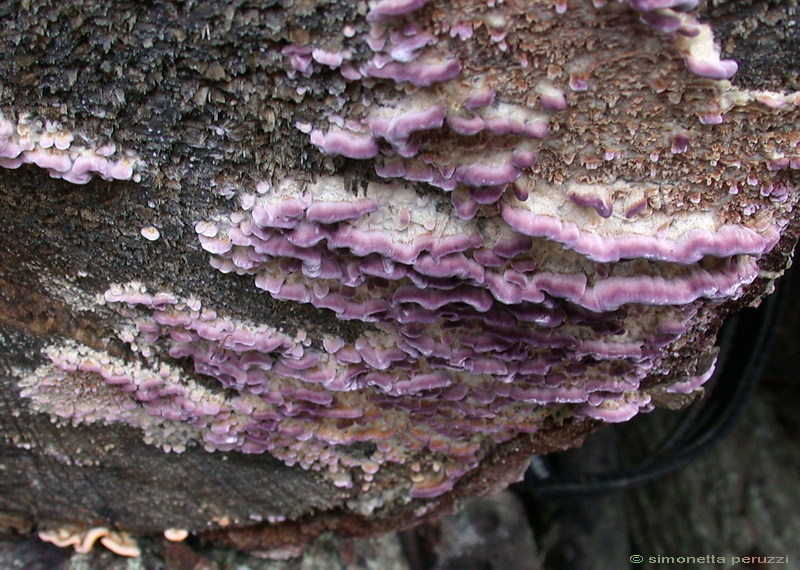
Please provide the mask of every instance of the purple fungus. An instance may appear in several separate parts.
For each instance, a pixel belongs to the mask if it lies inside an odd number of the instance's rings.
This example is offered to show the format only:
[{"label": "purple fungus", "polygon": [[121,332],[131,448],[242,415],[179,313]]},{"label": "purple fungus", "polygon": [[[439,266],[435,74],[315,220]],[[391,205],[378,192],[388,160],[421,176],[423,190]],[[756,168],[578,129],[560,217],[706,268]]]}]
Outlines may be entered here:
[{"label": "purple fungus", "polygon": [[525,136],[536,139],[541,139],[546,138],[549,134],[549,124],[546,118],[536,118],[525,122],[524,131]]},{"label": "purple fungus", "polygon": [[636,403],[620,402],[610,402],[604,401],[600,405],[594,406],[587,403],[579,408],[579,412],[585,416],[611,423],[616,423],[628,421],[638,414],[640,410],[640,406]]},{"label": "purple fungus", "polygon": [[682,22],[679,16],[667,12],[657,11],[650,11],[648,12],[644,12],[640,15],[641,20],[659,32],[665,34],[672,34],[676,32],[681,28]]},{"label": "purple fungus", "polygon": [[340,72],[343,77],[351,81],[355,81],[360,80],[362,76],[360,72],[353,65],[347,64],[340,67]]},{"label": "purple fungus", "polygon": [[384,178],[400,178],[405,177],[406,171],[405,165],[401,157],[387,157],[381,162],[375,162],[375,170],[377,175]]},{"label": "purple fungus", "polygon": [[678,11],[691,11],[699,5],[700,0],[628,0],[629,4],[638,11],[643,12],[647,12],[665,9],[672,9]]},{"label": "purple fungus", "polygon": [[306,217],[309,221],[327,224],[353,219],[357,219],[366,214],[374,212],[378,209],[378,204],[376,200],[370,198],[366,198],[353,202],[338,201],[334,202],[314,202],[306,211]]},{"label": "purple fungus", "polygon": [[404,113],[391,118],[385,129],[385,134],[382,132],[379,134],[392,144],[400,143],[408,138],[412,133],[440,128],[444,124],[445,114],[445,108],[441,105],[435,105],[425,109]]},{"label": "purple fungus", "polygon": [[490,165],[478,163],[465,166],[460,166],[456,169],[455,176],[458,181],[469,186],[496,186],[511,183],[519,178],[521,172],[510,162],[497,165]]},{"label": "purple fungus", "polygon": [[[521,185],[516,183],[511,183],[510,187],[514,196],[518,201],[522,202],[526,201],[529,197],[529,192],[527,188]],[[520,166],[515,164],[515,166]]]},{"label": "purple fungus", "polygon": [[[384,465],[435,452],[442,462],[429,470],[412,466],[412,496],[433,497],[449,490],[463,473],[477,465],[496,443],[538,430],[548,418],[570,414],[618,422],[648,409],[653,377],[663,378],[674,359],[672,346],[691,335],[710,304],[738,297],[759,272],[760,257],[774,246],[784,223],[764,208],[784,199],[793,205],[793,189],[772,175],[800,164],[797,153],[777,135],[765,145],[747,143],[729,177],[730,154],[711,159],[703,140],[719,146],[708,130],[678,114],[683,110],[709,117],[728,112],[730,131],[753,105],[764,115],[795,112],[796,100],[749,93],[720,101],[702,78],[691,80],[692,98],[680,99],[685,73],[664,57],[673,75],[623,101],[635,114],[655,96],[673,112],[663,129],[634,129],[612,112],[602,133],[582,104],[600,97],[616,98],[615,74],[606,73],[591,94],[573,93],[569,114],[565,90],[584,91],[594,67],[581,59],[545,68],[533,65],[515,40],[504,47],[519,65],[501,77],[470,67],[478,79],[472,92],[459,81],[460,65],[447,34],[467,23],[442,30],[410,15],[426,1],[383,0],[372,5],[368,40],[353,27],[348,38],[364,39],[375,52],[362,70],[375,78],[353,88],[362,95],[357,112],[347,116],[346,97],[332,99],[325,127],[296,123],[322,153],[369,161],[384,180],[353,189],[343,176],[288,178],[246,190],[238,211],[195,224],[195,230],[214,267],[254,279],[264,296],[301,303],[333,313],[309,331],[281,331],[213,313],[213,300],[184,300],[131,285],[108,290],[101,301],[127,321],[142,356],[135,365],[91,353],[54,353],[48,366],[57,379],[82,374],[81,382],[127,399],[113,411],[123,421],[179,433],[211,450],[267,451],[286,463],[322,471],[343,487],[348,469],[372,476]],[[135,159],[110,160],[116,151],[90,151],[56,132],[18,136],[0,120],[0,151],[6,160],[28,162],[77,181],[130,176]],[[648,45],[671,44],[693,72],[713,80],[731,75],[734,64],[721,59],[708,30],[687,13],[694,0],[630,0],[642,19],[669,36]],[[312,71],[313,61],[339,69],[354,82],[361,79],[345,53],[292,45],[284,50],[296,75]],[[153,355],[188,359],[205,381],[194,385],[182,370],[148,370]],[[690,362],[665,383],[676,392],[690,392],[709,378]],[[752,204],[737,210],[735,198],[718,210],[710,199],[717,188],[735,188],[738,183]],[[354,442],[372,442],[378,452],[366,459],[340,448]],[[26,394],[47,390],[37,383],[46,373],[22,387]],[[344,328],[340,339],[334,318],[366,323]],[[57,417],[74,418],[83,411],[52,408]],[[604,26],[589,26],[586,33],[601,34]],[[700,156],[700,175],[688,170]]]},{"label": "purple fungus", "polygon": [[413,162],[407,165],[403,178],[411,181],[430,182],[434,180],[434,168],[433,166],[418,162]]},{"label": "purple fungus", "polygon": [[511,164],[516,167],[521,169],[528,168],[536,163],[537,159],[537,155],[535,151],[521,150],[517,150],[512,153],[511,160]]},{"label": "purple fungus", "polygon": [[305,209],[305,205],[302,201],[295,199],[287,199],[278,203],[266,204],[257,204],[252,211],[252,217],[254,222],[259,226],[263,228],[291,228],[297,225],[299,219],[303,216]]},{"label": "purple fungus", "polygon": [[563,244],[567,247],[583,254],[593,260],[602,262],[617,261],[622,258],[632,258],[641,257],[688,264],[695,263],[707,254],[722,258],[734,255],[761,255],[774,245],[775,231],[767,231],[765,237],[748,228],[730,225],[723,226],[713,233],[703,229],[693,229],[677,239],[670,240],[654,236],[635,235],[615,237],[605,237],[581,231],[576,225],[547,216],[537,215],[501,202],[501,215],[515,230],[533,237],[543,237]]},{"label": "purple fungus", "polygon": [[479,204],[483,205],[496,203],[502,196],[506,186],[502,185],[500,186],[491,186],[473,187],[469,188],[469,196]]},{"label": "purple fungus", "polygon": [[332,67],[339,67],[343,62],[352,56],[346,52],[329,52],[315,47],[311,52],[312,58],[319,63]]},{"label": "purple fungus", "polygon": [[791,162],[790,158],[786,157],[783,157],[772,160],[768,162],[768,169],[771,171],[778,171],[787,168]]},{"label": "purple fungus", "polygon": [[567,195],[575,204],[584,207],[590,207],[594,209],[598,215],[604,218],[608,218],[612,215],[613,207],[612,203],[608,200],[600,196],[594,195],[579,194],[572,192]]},{"label": "purple fungus", "polygon": [[469,136],[474,135],[482,131],[485,127],[485,121],[480,117],[476,116],[469,118],[453,115],[449,115],[446,119],[446,124],[450,129],[459,134]]},{"label": "purple fungus", "polygon": [[435,482],[429,482],[424,480],[419,483],[415,483],[411,488],[409,492],[409,497],[421,499],[437,497],[452,489],[455,483],[455,479],[450,479],[445,477]]},{"label": "purple fungus", "polygon": [[384,22],[408,14],[421,8],[431,0],[381,0],[367,13],[366,20],[371,23]]},{"label": "purple fungus", "polygon": [[388,79],[398,82],[407,82],[418,87],[427,87],[433,84],[447,81],[453,79],[459,75],[461,70],[461,64],[456,58],[440,60],[426,60],[420,59],[408,63],[392,62],[380,67],[373,62],[369,62],[360,70],[364,76]]},{"label": "purple fungus", "polygon": [[452,383],[451,379],[443,372],[433,372],[431,373],[417,375],[412,378],[408,386],[407,393],[412,394],[424,391],[449,387]]},{"label": "purple fungus", "polygon": [[312,74],[312,49],[308,46],[288,45],[281,50],[282,54],[288,57],[293,70],[307,76]]},{"label": "purple fungus", "polygon": [[678,133],[671,137],[671,152],[674,154],[678,154],[686,152],[688,149],[689,144],[689,140],[687,136],[683,134]]},{"label": "purple fungus", "polygon": [[506,117],[492,117],[485,120],[485,128],[489,131],[497,135],[512,134],[519,134],[523,132],[525,127],[524,123],[521,121]]},{"label": "purple fungus", "polygon": [[198,235],[202,248],[212,254],[218,255],[226,253],[232,249],[233,245],[230,240],[225,236],[221,236],[210,238],[203,235]]},{"label": "purple fungus", "polygon": [[40,148],[31,151],[25,151],[22,155],[24,161],[32,163],[39,167],[44,169],[61,173],[65,173],[74,167],[69,155],[65,154],[56,153]]},{"label": "purple fungus", "polygon": [[470,111],[491,105],[494,101],[496,96],[496,91],[491,88],[485,88],[474,91],[466,98],[462,104],[462,108],[465,110]]},{"label": "purple fungus", "polygon": [[435,42],[435,38],[427,34],[418,34],[413,36],[401,39],[397,42],[393,42],[389,48],[389,54],[394,61],[405,63],[412,61],[418,57],[419,52],[422,48]]},{"label": "purple fungus", "polygon": [[465,191],[465,195],[454,192],[452,196],[452,202],[456,215],[463,220],[469,220],[474,218],[480,206],[477,201],[473,200]]},{"label": "purple fungus", "polygon": [[332,127],[324,134],[319,130],[315,129],[311,131],[310,136],[311,142],[327,155],[342,156],[355,159],[365,159],[375,157],[379,151],[379,147],[375,139],[370,134],[359,134]]},{"label": "purple fungus", "polygon": [[539,96],[539,102],[543,109],[554,111],[564,111],[568,106],[565,94],[559,89],[552,84],[546,81],[542,81],[536,85],[535,89]]},{"label": "purple fungus", "polygon": [[714,373],[716,368],[716,359],[715,357],[711,364],[705,372],[688,377],[684,380],[678,381],[667,387],[666,391],[670,393],[676,393],[689,394],[710,380]]},{"label": "purple fungus", "polygon": [[533,244],[532,240],[529,236],[519,235],[515,235],[514,237],[500,240],[496,242],[492,248],[492,252],[502,257],[510,259],[530,250]]},{"label": "purple fungus", "polygon": [[738,64],[734,60],[702,59],[690,54],[685,59],[688,69],[699,76],[711,79],[720,80],[729,79],[735,75],[738,69]]},{"label": "purple fungus", "polygon": [[630,219],[634,217],[640,213],[646,208],[648,204],[647,200],[643,198],[644,199],[639,200],[632,205],[626,210],[625,214],[626,218]]},{"label": "purple fungus", "polygon": [[720,113],[708,113],[700,115],[700,122],[705,125],[717,125],[723,123],[723,115]]},{"label": "purple fungus", "polygon": [[569,85],[570,89],[574,92],[579,92],[588,90],[589,84],[588,77],[581,73],[576,73],[574,74],[570,74],[569,79]]}]

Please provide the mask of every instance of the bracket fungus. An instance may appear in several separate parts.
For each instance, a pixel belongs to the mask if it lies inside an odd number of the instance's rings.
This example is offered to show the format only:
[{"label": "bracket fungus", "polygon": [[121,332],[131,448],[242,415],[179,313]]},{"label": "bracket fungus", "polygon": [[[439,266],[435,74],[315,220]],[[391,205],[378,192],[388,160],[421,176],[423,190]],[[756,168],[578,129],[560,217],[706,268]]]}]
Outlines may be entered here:
[{"label": "bracket fungus", "polygon": [[[336,39],[308,37],[274,48],[282,83],[302,102],[286,120],[284,136],[300,142],[303,157],[218,186],[220,196],[183,221],[217,273],[276,305],[310,308],[325,321],[307,330],[248,317],[229,300],[214,298],[195,285],[167,286],[143,270],[136,280],[105,280],[92,307],[112,323],[130,358],[71,340],[47,346],[40,367],[18,371],[19,385],[33,409],[70,424],[118,423],[142,429],[147,442],[176,453],[198,444],[208,451],[270,454],[286,464],[317,472],[334,487],[359,491],[356,511],[369,514],[393,501],[434,500],[464,484],[500,446],[577,422],[590,429],[601,422],[622,422],[651,409],[666,394],[698,394],[714,372],[713,338],[724,314],[763,297],[788,260],[800,162],[800,94],[749,90],[732,83],[738,64],[722,56],[710,26],[695,15],[697,0],[492,1],[378,0]],[[0,165],[11,168],[30,162],[65,180],[81,184],[92,178],[141,181],[155,159],[71,140],[83,138],[28,119],[0,120]],[[140,229],[146,246],[171,247],[154,225]],[[327,83],[343,86],[337,94],[324,88]]]},{"label": "bracket fungus", "polygon": [[90,553],[98,539],[104,547],[115,554],[126,557],[139,557],[141,552],[136,541],[125,532],[111,530],[104,527],[96,527],[88,529],[81,529],[70,527],[64,527],[56,529],[39,531],[38,535],[40,539],[63,548],[72,546],[77,554],[85,554]]},{"label": "bracket fungus", "polygon": [[51,121],[43,121],[35,118],[26,113],[21,113],[18,121],[7,118],[0,112],[0,166],[4,168],[15,169],[24,164],[33,164],[45,170],[54,178],[60,178],[75,184],[87,184],[95,175],[107,180],[140,180],[140,176],[133,172],[138,159],[132,154],[123,154],[113,161],[111,157],[121,154],[113,143],[93,146],[77,143],[75,135]]}]

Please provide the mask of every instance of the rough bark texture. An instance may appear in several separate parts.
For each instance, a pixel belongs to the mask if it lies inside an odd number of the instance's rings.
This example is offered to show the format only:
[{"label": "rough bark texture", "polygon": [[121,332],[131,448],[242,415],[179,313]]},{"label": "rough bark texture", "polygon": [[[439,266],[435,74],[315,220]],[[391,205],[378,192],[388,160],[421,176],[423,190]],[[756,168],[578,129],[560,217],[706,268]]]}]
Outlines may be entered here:
[{"label": "rough bark texture", "polygon": [[[315,521],[307,532],[302,522],[258,539],[274,546],[301,541],[328,527],[355,526],[356,532],[379,531],[415,517],[410,513],[379,526],[340,511],[351,494],[335,488],[307,470],[288,468],[266,455],[208,454],[196,449],[174,456],[143,444],[138,432],[106,426],[60,426],[21,405],[12,369],[41,363],[41,350],[52,338],[68,338],[124,356],[128,353],[95,310],[76,311],[58,297],[69,290],[85,291],[87,300],[110,283],[140,279],[178,291],[202,291],[205,297],[231,303],[239,314],[291,330],[316,327],[341,328],[327,313],[275,301],[243,280],[231,280],[210,269],[193,232],[193,221],[224,201],[207,189],[252,178],[268,178],[273,170],[300,161],[311,173],[330,160],[310,151],[304,136],[293,128],[300,98],[286,83],[280,47],[296,35],[341,28],[343,22],[357,21],[355,7],[345,3],[260,6],[251,10],[237,2],[197,5],[88,2],[61,7],[47,3],[8,3],[2,7],[4,27],[3,103],[6,109],[24,108],[42,119],[79,124],[81,130],[147,156],[148,169],[141,184],[93,180],[82,187],[51,179],[43,171],[30,167],[3,173],[4,221],[15,233],[3,242],[2,310],[4,367],[2,429],[4,435],[2,512],[6,526],[28,532],[38,527],[78,522],[88,527],[120,525],[136,533],[153,533],[172,527],[193,529],[253,524],[271,515],[293,519],[305,514]],[[573,445],[580,430],[558,430],[551,440],[540,435],[535,443],[512,444],[517,474],[526,455]],[[163,237],[152,243],[142,239],[139,229],[156,220]],[[358,323],[350,322],[343,334],[357,335]],[[330,91],[343,90],[328,82]]]},{"label": "rough bark texture", "polygon": [[798,6],[796,0],[715,0],[706,5],[705,17],[712,19],[720,43],[726,55],[742,63],[737,74],[737,81],[752,88],[780,90],[798,90],[798,76],[800,65],[800,57],[795,49],[796,33],[794,29],[798,20]]},{"label": "rough bark texture", "polygon": [[[369,34],[366,4],[338,2],[94,2],[59,3],[44,1],[5,2],[0,8],[4,56],[0,64],[0,112],[14,123],[20,140],[47,132],[73,134],[72,151],[120,166],[119,176],[92,167],[97,176],[80,185],[49,177],[56,167],[15,163],[7,155],[0,176],[0,205],[4,222],[0,254],[0,526],[23,533],[61,527],[110,527],[146,536],[181,527],[223,544],[267,555],[300,544],[328,530],[350,537],[383,532],[450,509],[458,499],[503,488],[520,475],[529,456],[578,445],[599,423],[568,403],[551,406],[518,430],[513,437],[477,439],[476,464],[453,479],[452,490],[435,497],[407,495],[419,471],[398,460],[383,466],[373,479],[368,462],[376,444],[361,440],[344,446],[356,483],[345,489],[331,475],[295,466],[292,458],[190,447],[177,454],[143,443],[141,430],[120,424],[64,422],[20,396],[20,379],[55,362],[46,349],[70,343],[134,366],[151,366],[149,348],[127,334],[141,314],[101,297],[113,285],[137,282],[184,299],[198,296],[225,316],[271,327],[301,341],[333,334],[350,344],[375,330],[369,322],[337,319],[334,311],[278,299],[253,285],[253,276],[228,274],[212,269],[198,239],[195,223],[237,214],[232,197],[290,176],[305,184],[329,174],[359,197],[378,179],[371,163],[311,142],[307,130],[327,125],[332,112],[349,119],[366,117],[365,102],[404,96],[436,96],[451,106],[450,91],[423,85],[405,90],[382,79],[346,80],[334,67],[321,65],[307,77],[284,49],[312,46],[332,54],[347,47],[354,63],[365,64],[373,54],[365,44],[345,40]],[[556,14],[564,4],[575,20],[525,18],[527,6],[508,1],[508,41],[491,39],[497,24],[484,4],[465,2],[447,8],[435,2],[424,7],[420,19],[440,31],[453,13],[474,13],[487,22],[469,45],[438,39],[461,58],[465,78],[490,77],[510,105],[525,105],[533,98],[528,67],[565,84],[567,63],[594,48],[608,28],[617,34],[580,112],[550,126],[557,143],[536,148],[539,158],[529,174],[532,183],[602,188],[598,196],[571,196],[577,206],[604,213],[603,183],[625,179],[641,196],[614,198],[627,209],[680,218],[719,209],[718,224],[743,224],[760,236],[779,226],[783,234],[775,247],[764,248],[750,286],[731,295],[686,302],[693,312],[684,335],[655,360],[631,404],[681,405],[692,399],[667,393],[662,387],[701,376],[708,370],[716,329],[729,311],[758,301],[785,266],[798,236],[789,218],[795,196],[798,97],[780,106],[770,97],[742,96],[733,109],[719,109],[717,82],[692,76],[668,40],[646,27],[626,4],[594,9],[588,2],[537,3],[537,14]],[[720,24],[722,55],[751,62],[733,82],[736,89],[794,90],[798,68],[790,23],[797,20],[795,3],[744,2],[726,5],[710,3],[700,15]],[[553,264],[576,265],[593,283],[609,273],[684,276],[689,270],[671,258],[642,258],[640,265],[586,260],[567,247]],[[226,398],[231,395],[197,370],[190,357],[166,358],[166,339],[153,349],[181,376]],[[473,151],[449,133],[424,139],[426,157],[461,156]],[[411,190],[427,197],[431,219],[452,207],[439,190],[413,181]],[[650,304],[632,302],[630,312],[603,318],[648,322],[660,319]],[[438,449],[417,450],[426,476],[440,473]],[[669,161],[667,147],[679,148],[686,132],[693,137],[687,162]],[[496,206],[482,204],[475,226],[490,226]],[[731,110],[717,130],[696,125],[698,115],[711,122]],[[719,255],[739,263],[759,256],[750,251]],[[724,273],[722,260],[703,260],[703,271]],[[475,153],[493,149],[494,141],[480,134]],[[605,142],[621,167],[600,160]],[[767,39],[755,33],[781,14]],[[632,67],[616,84],[617,60]],[[649,36],[643,57],[629,56]],[[676,123],[668,134],[660,112]],[[729,189],[738,183],[742,193],[734,199]],[[92,384],[83,394],[88,398],[100,388]],[[513,57],[532,58],[523,66]]]}]

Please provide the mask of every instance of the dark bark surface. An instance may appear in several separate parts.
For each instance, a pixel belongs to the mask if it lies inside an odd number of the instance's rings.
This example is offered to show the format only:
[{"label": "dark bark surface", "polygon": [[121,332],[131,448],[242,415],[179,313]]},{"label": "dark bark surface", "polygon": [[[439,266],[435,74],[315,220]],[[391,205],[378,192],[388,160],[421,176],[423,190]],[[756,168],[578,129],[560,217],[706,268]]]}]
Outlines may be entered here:
[{"label": "dark bark surface", "polygon": [[[294,331],[335,332],[350,340],[363,332],[358,320],[344,325],[331,314],[302,304],[277,302],[240,275],[232,278],[210,268],[192,225],[227,203],[223,189],[293,171],[313,173],[341,172],[351,179],[375,177],[364,164],[315,152],[293,122],[315,120],[335,106],[348,111],[362,95],[361,88],[328,71],[314,78],[330,95],[303,98],[286,80],[282,47],[328,37],[326,46],[335,51],[338,39],[329,32],[355,21],[363,32],[363,6],[347,2],[122,2],[85,1],[72,3],[44,1],[7,1],[0,6],[3,51],[0,66],[0,112],[25,111],[125,149],[134,149],[146,165],[139,182],[94,180],[82,186],[55,179],[31,165],[0,172],[0,206],[5,230],[0,234],[0,483],[0,529],[24,534],[68,524],[115,527],[152,538],[167,528],[185,528],[223,546],[270,554],[330,530],[346,536],[372,534],[408,525],[419,517],[451,510],[459,499],[504,488],[521,474],[528,456],[576,446],[598,423],[587,419],[551,422],[535,436],[521,436],[489,452],[480,469],[464,478],[448,496],[426,501],[397,501],[360,515],[358,487],[341,490],[312,471],[288,466],[267,454],[207,453],[196,447],[173,455],[143,443],[139,431],[114,425],[61,425],[36,412],[19,396],[18,373],[44,364],[43,347],[66,338],[125,359],[138,359],[114,333],[116,314],[93,305],[94,296],[110,284],[137,280],[184,295],[199,291],[237,316]],[[796,3],[737,3],[707,6],[708,17],[720,22],[724,48],[736,58],[747,51],[758,55],[736,80],[760,88],[797,88],[796,20]],[[667,494],[636,496],[637,519],[648,530],[647,512],[684,513],[700,506],[708,495],[677,485]],[[674,549],[678,540],[701,547],[700,535],[662,537],[657,531],[643,530],[635,544],[654,551]],[[725,313],[758,297],[768,282],[759,280],[747,296],[709,316],[709,336],[697,337],[698,346],[710,346],[716,328]],[[780,271],[797,238],[789,230],[765,269]],[[774,443],[756,427],[769,419],[760,415],[751,425],[758,438],[740,442],[758,454]],[[725,480],[733,466],[731,457],[716,464],[712,481]],[[388,470],[378,485],[391,490],[406,475]],[[152,224],[162,233],[158,241],[143,240],[139,230]],[[736,505],[778,500],[759,495],[757,487]],[[690,345],[681,352],[681,365],[691,366],[696,359]],[[772,526],[773,534],[749,538],[751,545],[788,532]],[[715,490],[719,503],[743,482]],[[171,545],[171,557],[194,556]],[[743,13],[759,24],[748,27],[738,17]],[[780,543],[761,542],[766,552]],[[725,519],[736,520],[735,508]]]},{"label": "dark bark surface", "polygon": [[781,90],[786,89],[795,90],[799,89],[800,57],[795,49],[797,41],[797,26],[800,14],[796,0],[714,0],[706,4],[706,17],[714,22],[721,46],[727,56],[742,62],[736,81],[743,85],[755,88]]},{"label": "dark bark surface", "polygon": [[[345,328],[329,314],[303,305],[276,302],[245,279],[231,279],[210,268],[197,242],[192,223],[225,202],[213,189],[264,178],[289,167],[324,173],[332,167],[331,159],[312,152],[293,121],[311,118],[325,108],[326,100],[302,98],[287,84],[281,47],[358,20],[356,5],[342,2],[250,3],[226,0],[212,3],[132,2],[6,2],[0,9],[4,55],[0,71],[0,108],[7,113],[21,109],[91,134],[98,141],[113,140],[119,148],[135,148],[148,165],[140,183],[96,179],[82,186],[55,179],[31,165],[0,172],[0,197],[5,227],[14,228],[0,239],[3,271],[0,304],[2,363],[0,430],[3,434],[1,519],[5,527],[27,532],[47,526],[79,522],[87,526],[115,526],[146,534],[173,527],[201,530],[255,524],[268,518],[313,520],[312,530],[303,530],[304,522],[244,542],[270,547],[300,541],[339,524],[362,534],[373,524],[341,507],[355,492],[339,490],[309,471],[288,467],[270,457],[190,451],[168,455],[142,443],[140,434],[122,427],[56,425],[21,402],[13,373],[45,362],[40,350],[56,339],[69,339],[129,359],[129,350],[111,331],[115,316],[89,307],[92,295],[111,283],[139,280],[180,293],[198,292],[229,305],[233,313],[289,330],[333,330],[349,339],[359,334],[359,322],[350,320]],[[559,449],[574,443],[588,428],[557,429],[555,434],[508,445],[517,474],[527,453]],[[333,75],[323,78],[327,92],[357,99],[358,94]],[[404,506],[373,529],[389,528],[415,516]],[[139,229],[153,223],[163,236],[154,243],[141,238]],[[64,298],[83,294],[87,311],[76,311]],[[476,478],[473,493],[487,487]]]}]

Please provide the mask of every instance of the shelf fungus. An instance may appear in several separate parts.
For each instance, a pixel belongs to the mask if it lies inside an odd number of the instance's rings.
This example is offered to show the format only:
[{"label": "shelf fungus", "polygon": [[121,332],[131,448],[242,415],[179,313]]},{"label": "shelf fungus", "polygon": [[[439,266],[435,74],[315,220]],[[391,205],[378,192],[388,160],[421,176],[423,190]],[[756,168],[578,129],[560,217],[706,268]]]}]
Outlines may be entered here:
[{"label": "shelf fungus", "polygon": [[135,167],[140,165],[139,159],[133,153],[120,153],[114,143],[97,144],[62,128],[59,124],[53,121],[43,121],[25,113],[20,114],[18,120],[6,117],[0,111],[0,167],[14,169],[24,164],[32,164],[47,171],[52,178],[59,178],[75,184],[86,184],[95,176],[108,180],[140,180],[140,175],[135,172]]},{"label": "shelf fungus", "polygon": [[[307,331],[247,319],[229,303],[179,288],[131,283],[110,283],[97,300],[119,325],[120,337],[138,355],[128,360],[73,342],[48,347],[45,364],[21,377],[22,394],[39,410],[71,423],[120,422],[144,430],[146,441],[175,452],[197,443],[209,451],[263,453],[324,475],[336,486],[371,491],[386,471],[403,474],[403,497],[426,499],[445,495],[504,443],[570,422],[622,422],[653,408],[653,393],[697,394],[713,374],[714,331],[729,311],[762,298],[793,248],[788,230],[798,198],[800,94],[746,90],[731,82],[738,65],[722,55],[709,25],[694,14],[695,0],[442,2],[437,0],[379,0],[334,43],[313,38],[278,49],[282,80],[311,103],[284,125],[325,172],[281,167],[241,185],[226,206],[209,207],[189,221],[213,268],[272,302],[315,309],[331,324]],[[92,175],[131,179],[131,163],[124,157],[75,171],[79,160],[63,151],[40,159],[47,129],[17,153],[25,135],[0,121],[4,166],[30,161],[77,183]],[[327,77],[346,82],[353,100],[343,101],[321,88]],[[158,232],[145,227],[143,237],[156,240]]]},{"label": "shelf fungus", "polygon": [[75,527],[62,527],[57,529],[43,530],[38,533],[39,538],[45,542],[49,542],[59,547],[64,548],[72,546],[77,554],[87,554],[91,551],[95,543],[99,540],[104,547],[115,554],[126,557],[139,557],[141,552],[137,543],[131,536],[124,532],[111,530],[105,527],[95,527],[88,529],[82,529]]}]

